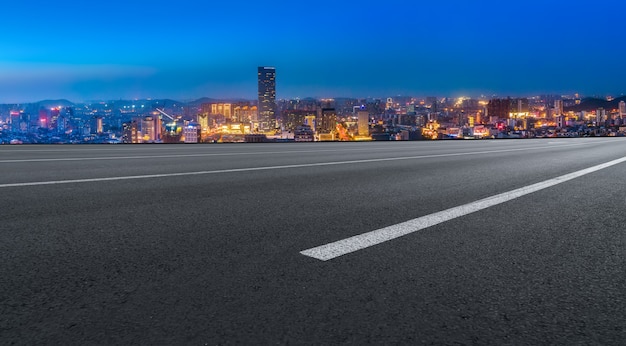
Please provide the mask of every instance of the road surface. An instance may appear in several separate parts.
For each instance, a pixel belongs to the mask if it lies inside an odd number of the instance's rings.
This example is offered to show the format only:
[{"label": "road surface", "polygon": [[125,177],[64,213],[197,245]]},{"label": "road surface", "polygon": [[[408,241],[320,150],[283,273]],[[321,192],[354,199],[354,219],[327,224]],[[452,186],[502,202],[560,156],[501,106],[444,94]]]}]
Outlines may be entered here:
[{"label": "road surface", "polygon": [[624,344],[626,332],[626,140],[618,138],[417,142],[323,143],[204,145],[0,146],[0,339],[2,344],[333,344],[341,343],[464,344]]}]

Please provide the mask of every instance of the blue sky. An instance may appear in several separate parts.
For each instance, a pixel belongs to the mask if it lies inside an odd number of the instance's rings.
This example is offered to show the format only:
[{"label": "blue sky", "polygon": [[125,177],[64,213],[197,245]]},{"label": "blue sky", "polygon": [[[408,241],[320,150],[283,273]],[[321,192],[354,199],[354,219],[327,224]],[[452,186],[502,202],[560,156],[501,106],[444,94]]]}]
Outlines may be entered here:
[{"label": "blue sky", "polygon": [[159,97],[191,99],[201,96],[256,98],[256,66],[266,65],[277,66],[277,93],[279,98],[307,97],[419,95],[452,96],[485,94],[514,95],[579,92],[588,95],[620,94],[626,91],[626,43],[622,40],[626,27],[626,3],[622,1],[464,1],[433,1],[429,3],[391,0],[350,2],[320,0],[313,2],[280,1],[248,2],[228,1],[218,3],[181,0],[82,2],[60,0],[36,4],[16,1],[2,6],[3,17],[0,24],[0,102],[27,102],[47,98],[67,98],[72,100]]}]

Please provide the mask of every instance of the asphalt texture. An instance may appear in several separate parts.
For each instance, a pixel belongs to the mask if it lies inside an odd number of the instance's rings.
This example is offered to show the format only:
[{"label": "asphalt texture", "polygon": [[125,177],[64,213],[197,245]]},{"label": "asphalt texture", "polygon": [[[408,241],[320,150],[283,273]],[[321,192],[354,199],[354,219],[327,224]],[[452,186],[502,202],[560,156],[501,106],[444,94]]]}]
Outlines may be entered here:
[{"label": "asphalt texture", "polygon": [[[482,345],[575,344],[623,345],[626,337],[626,163],[619,164],[475,213],[446,222],[394,240],[324,262],[299,254],[304,250],[430,214],[567,174],[626,156],[626,140],[618,138],[408,142],[175,145],[27,146],[0,146],[0,344],[382,344],[478,344]],[[33,187],[20,183],[47,182]]]}]

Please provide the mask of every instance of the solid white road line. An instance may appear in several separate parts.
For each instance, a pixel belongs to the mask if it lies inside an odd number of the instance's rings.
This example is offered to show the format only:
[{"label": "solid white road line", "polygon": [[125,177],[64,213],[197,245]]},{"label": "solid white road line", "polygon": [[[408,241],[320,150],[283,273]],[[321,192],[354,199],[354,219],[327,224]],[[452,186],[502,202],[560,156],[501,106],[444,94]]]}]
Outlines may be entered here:
[{"label": "solid white road line", "polygon": [[[367,151],[401,150],[406,149],[414,149],[414,147],[378,147],[374,148],[327,149],[321,150],[278,151],[256,152],[226,153],[185,154],[167,155],[152,155],[130,156],[91,157],[69,158],[47,158],[25,159],[16,159],[0,160],[0,163],[23,163],[46,162],[62,162],[83,161],[106,160],[149,159],[177,158],[200,157],[238,156],[245,155],[253,156],[258,155],[293,154],[322,152]],[[532,147],[513,149],[503,149],[503,152],[525,150],[555,148],[554,146],[536,146]],[[585,143],[577,143],[561,145],[560,147],[579,146],[597,144],[599,142],[587,142]]]},{"label": "solid white road line", "polygon": [[[397,150],[414,149],[414,147],[375,147],[373,148],[356,148],[334,149],[310,150],[269,151],[259,152],[246,152],[224,153],[185,154],[153,155],[127,156],[92,157],[64,158],[46,158],[24,159],[14,159],[0,160],[0,163],[20,163],[43,162],[85,161],[96,160],[115,160],[138,159],[152,159],[198,157],[240,156],[245,155],[251,156],[258,155],[293,154],[327,152],[333,152],[372,151],[384,151]],[[576,144],[580,145],[584,144]]]},{"label": "solid white road line", "polygon": [[388,147],[348,148],[323,149],[313,150],[299,150],[277,151],[245,152],[223,153],[184,154],[152,155],[120,156],[98,157],[57,158],[45,158],[23,159],[12,159],[0,160],[0,163],[20,163],[43,162],[83,161],[96,160],[114,160],[137,159],[146,159],[179,158],[191,157],[238,156],[247,155],[251,156],[258,155],[293,154],[327,152],[342,152],[365,151],[385,151],[398,150],[413,149],[416,147],[392,147]]},{"label": "solid white road line", "polygon": [[621,163],[626,162],[626,156],[619,159],[561,176],[542,182],[524,187],[449,209],[401,223],[320,246],[299,252],[302,254],[322,261],[326,261],[407,235],[441,223],[479,211],[562,183]]},{"label": "solid white road line", "polygon": [[[555,146],[543,146],[541,147],[530,147],[510,149],[482,151],[474,152],[459,153],[424,155],[371,159],[329,162],[272,166],[256,167],[203,171],[174,173],[170,173],[130,176],[126,176],[95,178],[65,180],[32,182],[14,183],[0,184],[0,188],[20,187],[50,185],[114,181],[158,178],[215,174],[273,170],[284,169],[314,167],[342,165],[391,161],[395,161],[449,157],[512,152],[545,149],[549,148],[554,150]],[[557,146],[560,147],[578,146],[584,144],[570,144],[572,145]]]}]

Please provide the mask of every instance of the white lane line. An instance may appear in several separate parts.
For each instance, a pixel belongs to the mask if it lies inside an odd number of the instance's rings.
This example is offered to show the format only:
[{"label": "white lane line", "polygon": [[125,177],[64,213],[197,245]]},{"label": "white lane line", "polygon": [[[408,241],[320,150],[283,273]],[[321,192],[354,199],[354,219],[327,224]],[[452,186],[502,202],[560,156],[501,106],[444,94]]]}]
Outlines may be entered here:
[{"label": "white lane line", "polygon": [[416,147],[375,147],[371,148],[355,148],[311,150],[270,151],[260,152],[247,152],[225,153],[184,154],[156,155],[126,156],[92,157],[66,158],[47,158],[25,159],[14,159],[0,160],[0,163],[20,163],[43,162],[83,161],[94,160],[113,160],[136,159],[172,158],[197,157],[231,156],[254,155],[295,154],[306,153],[329,152],[374,151],[397,150],[413,149]]},{"label": "white lane line", "polygon": [[460,217],[536,192],[562,183],[621,163],[626,162],[626,157],[561,176],[538,183],[493,196],[470,203],[383,228],[299,252],[303,255],[323,261],[327,261],[347,254],[383,243],[442,223]]},{"label": "white lane line", "polygon": [[[47,158],[25,159],[16,159],[0,160],[0,163],[22,163],[45,162],[60,162],[83,161],[106,160],[123,160],[146,159],[180,158],[193,157],[217,157],[222,156],[263,155],[288,154],[327,152],[376,151],[397,150],[413,149],[416,147],[385,147],[346,149],[305,150],[253,152],[227,153],[184,154],[168,155],[152,155],[130,156],[91,157],[69,158]],[[566,144],[558,147],[580,146],[585,145],[597,144],[597,142],[582,143]],[[556,148],[553,146],[544,146],[540,147],[528,147],[528,149],[541,148]],[[525,149],[513,149],[516,150],[527,150]]]},{"label": "white lane line", "polygon": [[[50,185],[113,181],[173,177],[229,173],[273,170],[284,169],[313,167],[343,165],[391,161],[396,161],[448,157],[476,155],[512,152],[545,149],[553,149],[557,147],[552,146],[544,147],[529,147],[510,149],[494,150],[463,153],[436,154],[426,155],[398,157],[370,159],[329,162],[272,166],[254,167],[205,171],[173,173],[153,174],[148,175],[126,176],[95,178],[65,180],[32,182],[14,183],[0,184],[0,188],[20,187]],[[582,145],[580,144],[572,144],[568,145],[558,146],[557,148]]]}]

